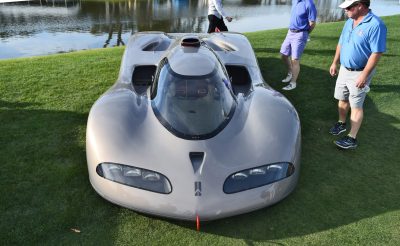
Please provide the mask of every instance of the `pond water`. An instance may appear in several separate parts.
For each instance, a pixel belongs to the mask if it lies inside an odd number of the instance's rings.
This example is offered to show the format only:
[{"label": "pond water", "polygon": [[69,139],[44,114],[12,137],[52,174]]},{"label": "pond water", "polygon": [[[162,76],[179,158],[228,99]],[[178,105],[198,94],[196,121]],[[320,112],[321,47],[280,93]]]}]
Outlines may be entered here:
[{"label": "pond water", "polygon": [[[133,33],[140,31],[189,32],[205,32],[208,26],[207,13],[207,0],[99,0],[95,1],[77,0],[34,0],[36,1],[0,3],[0,59],[41,55],[87,49],[124,45]],[[287,27],[289,22],[291,0],[224,0],[224,8],[234,19],[231,23],[227,23],[229,31],[246,32]],[[318,11],[318,22],[326,22],[344,20],[344,12],[337,7],[343,0],[315,0]],[[400,0],[371,0],[371,8],[374,13],[380,16],[400,14]]]}]

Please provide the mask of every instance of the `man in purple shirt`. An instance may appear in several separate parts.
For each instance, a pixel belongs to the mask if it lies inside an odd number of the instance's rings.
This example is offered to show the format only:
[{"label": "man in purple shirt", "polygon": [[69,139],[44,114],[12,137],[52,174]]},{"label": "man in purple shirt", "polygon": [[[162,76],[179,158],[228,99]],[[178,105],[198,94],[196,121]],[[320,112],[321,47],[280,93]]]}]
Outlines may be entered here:
[{"label": "man in purple shirt", "polygon": [[280,51],[283,60],[287,68],[288,73],[286,78],[281,81],[285,83],[291,82],[282,89],[286,90],[291,90],[296,88],[297,83],[296,83],[300,70],[300,58],[303,52],[307,42],[309,35],[314,28],[316,24],[317,11],[313,0],[292,0],[292,5],[290,23],[288,32],[286,37],[282,44]]}]

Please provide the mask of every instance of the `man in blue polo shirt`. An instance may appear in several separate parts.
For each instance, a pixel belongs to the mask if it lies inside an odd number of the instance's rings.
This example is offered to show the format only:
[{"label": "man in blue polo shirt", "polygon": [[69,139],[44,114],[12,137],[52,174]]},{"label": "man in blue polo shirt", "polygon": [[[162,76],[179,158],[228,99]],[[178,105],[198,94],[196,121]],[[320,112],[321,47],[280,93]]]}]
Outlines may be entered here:
[{"label": "man in blue polo shirt", "polygon": [[282,56],[282,59],[287,67],[288,73],[286,78],[281,81],[285,83],[291,82],[282,89],[286,90],[291,90],[296,88],[297,83],[296,83],[300,70],[300,58],[305,48],[309,35],[314,28],[316,24],[317,11],[315,6],[313,0],[292,0],[292,5],[290,23],[288,32],[286,37],[281,47],[280,52]]},{"label": "man in blue polo shirt", "polygon": [[333,61],[330,67],[330,75],[335,76],[337,72],[337,65],[340,59],[340,69],[336,83],[334,97],[339,100],[338,105],[338,109],[339,119],[330,130],[330,134],[337,135],[346,131],[346,119],[348,113],[351,107],[350,119],[351,127],[349,134],[334,142],[339,148],[346,149],[353,149],[357,147],[357,142],[356,138],[363,119],[363,105],[372,77],[375,72],[375,68],[383,52],[386,52],[386,38],[387,30],[385,25],[379,17],[375,16],[369,8],[370,4],[370,0],[345,0],[339,7],[344,9],[349,18],[346,22],[342,31]]}]

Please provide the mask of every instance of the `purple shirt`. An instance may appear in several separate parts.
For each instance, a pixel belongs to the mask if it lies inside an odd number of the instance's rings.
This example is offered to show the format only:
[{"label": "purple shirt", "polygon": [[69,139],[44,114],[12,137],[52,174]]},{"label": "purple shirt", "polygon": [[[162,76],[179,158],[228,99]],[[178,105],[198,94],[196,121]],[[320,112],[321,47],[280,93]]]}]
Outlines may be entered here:
[{"label": "purple shirt", "polygon": [[292,5],[290,22],[289,29],[302,30],[309,30],[310,27],[309,22],[310,21],[316,22],[317,12],[314,2],[313,1],[313,0],[292,0]]}]

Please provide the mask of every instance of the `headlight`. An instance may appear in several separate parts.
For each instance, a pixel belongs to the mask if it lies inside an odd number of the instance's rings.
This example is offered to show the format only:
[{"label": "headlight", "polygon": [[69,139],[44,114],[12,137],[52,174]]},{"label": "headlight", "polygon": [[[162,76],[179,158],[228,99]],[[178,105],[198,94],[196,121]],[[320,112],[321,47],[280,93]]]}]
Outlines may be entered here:
[{"label": "headlight", "polygon": [[228,194],[234,193],[246,190],[251,189],[270,184],[288,177],[292,175],[295,169],[293,164],[285,162],[280,163],[275,163],[249,169],[244,170],[231,174],[226,180],[223,187],[223,191]]},{"label": "headlight", "polygon": [[168,179],[163,175],[159,173],[153,171],[121,164],[111,163],[101,163],[96,167],[96,171],[98,175],[104,178],[118,183],[137,188],[155,192],[160,193],[167,194],[171,193],[172,189],[171,185]]}]

